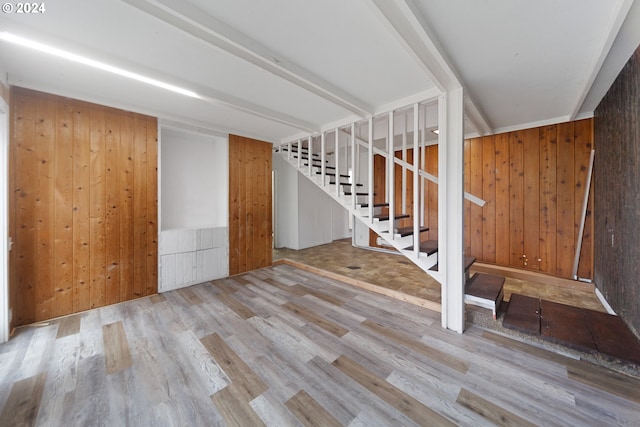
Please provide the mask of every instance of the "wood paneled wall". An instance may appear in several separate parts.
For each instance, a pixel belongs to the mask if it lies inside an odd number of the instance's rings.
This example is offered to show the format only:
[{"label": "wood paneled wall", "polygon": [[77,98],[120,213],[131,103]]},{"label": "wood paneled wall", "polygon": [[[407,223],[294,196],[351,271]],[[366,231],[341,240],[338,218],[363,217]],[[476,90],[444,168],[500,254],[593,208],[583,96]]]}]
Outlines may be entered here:
[{"label": "wood paneled wall", "polygon": [[[593,119],[583,120],[466,140],[464,148],[464,168],[465,191],[484,199],[487,203],[482,207],[465,200],[465,254],[476,257],[478,261],[539,271],[571,279],[584,195],[589,158],[593,143]],[[591,187],[578,272],[578,277],[591,279],[593,275],[593,187]],[[438,185],[427,181],[424,189],[425,223],[431,230],[422,234],[422,239],[438,239]],[[374,160],[374,185],[377,201],[385,201],[385,159],[377,155]],[[438,171],[438,147],[434,145],[426,148],[421,162],[426,171],[437,177]],[[397,212],[401,212],[401,167],[396,165],[395,201]],[[411,214],[412,182],[408,171],[407,196],[409,213]],[[412,149],[408,149],[408,162],[413,163]],[[370,245],[375,246],[375,232],[370,237]],[[396,151],[396,157],[401,157],[401,151]]]},{"label": "wood paneled wall", "polygon": [[[590,151],[593,146],[593,119],[577,121],[472,139],[465,141],[465,191],[484,199],[486,203],[483,208],[465,200],[465,252],[481,261],[539,271],[567,278],[571,277],[582,209]],[[592,241],[593,219],[593,197],[590,196],[578,272],[580,278],[593,278],[593,248]]]},{"label": "wood paneled wall", "polygon": [[271,177],[272,165],[272,144],[235,135],[229,135],[229,270],[232,275],[272,265],[272,181]]},{"label": "wood paneled wall", "polygon": [[14,325],[21,325],[157,293],[157,122],[155,118],[19,88],[12,88],[11,101],[10,185],[13,196],[10,201],[10,232],[14,242],[10,257],[10,283]]},{"label": "wood paneled wall", "polygon": [[640,337],[640,166],[640,80],[640,47],[631,57],[597,108],[595,114],[595,139],[599,148],[595,158],[595,237],[595,247],[597,255],[595,266],[595,283],[612,307]]}]

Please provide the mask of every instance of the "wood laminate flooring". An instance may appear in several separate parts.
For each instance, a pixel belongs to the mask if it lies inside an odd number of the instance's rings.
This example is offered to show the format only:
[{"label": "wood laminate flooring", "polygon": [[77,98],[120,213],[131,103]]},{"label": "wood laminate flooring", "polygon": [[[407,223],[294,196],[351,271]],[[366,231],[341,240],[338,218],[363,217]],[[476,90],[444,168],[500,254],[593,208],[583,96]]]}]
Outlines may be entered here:
[{"label": "wood laminate flooring", "polygon": [[528,425],[567,426],[638,425],[640,421],[640,379],[545,350],[474,326],[461,335],[441,328],[439,313],[286,265],[281,265],[107,307],[18,329],[12,340],[0,346],[0,426],[351,426]]}]

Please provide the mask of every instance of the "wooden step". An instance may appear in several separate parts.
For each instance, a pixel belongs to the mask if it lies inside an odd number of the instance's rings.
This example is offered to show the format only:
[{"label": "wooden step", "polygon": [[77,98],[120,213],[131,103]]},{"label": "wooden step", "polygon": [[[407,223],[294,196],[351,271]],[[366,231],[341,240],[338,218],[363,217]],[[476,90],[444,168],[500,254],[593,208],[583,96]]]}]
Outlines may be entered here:
[{"label": "wooden step", "polygon": [[[312,156],[316,157],[320,157],[320,155],[316,153],[312,153]],[[308,157],[308,151],[304,151],[300,154],[307,155]],[[292,149],[291,153],[299,153],[298,150],[294,150]],[[288,149],[286,148],[281,149],[284,151],[288,151]],[[296,157],[295,155],[294,157]]]},{"label": "wooden step", "polygon": [[[378,215],[374,215],[374,219],[378,219],[380,221],[389,221],[391,215],[387,214],[380,214]],[[410,214],[396,214],[394,217],[395,220],[410,218]]]},{"label": "wooden step", "polygon": [[[374,203],[373,206],[375,208],[385,207],[389,207],[389,203]],[[365,203],[357,205],[361,208],[368,208],[370,204],[366,203]]]},{"label": "wooden step", "polygon": [[515,330],[522,332],[536,335],[540,335],[540,299],[513,293],[511,295],[503,321],[503,327]]},{"label": "wooden step", "polygon": [[497,317],[497,311],[504,297],[504,287],[505,277],[481,273],[477,273],[467,280],[465,288],[465,303],[478,306],[492,310],[494,321]]},{"label": "wooden step", "polygon": [[[401,236],[399,237],[404,237],[409,236],[414,234],[414,229],[413,225],[408,227],[403,227],[397,228],[393,231],[397,234]],[[420,227],[419,230],[420,233],[424,232],[429,231],[429,227]]]},{"label": "wooden step", "polygon": [[[309,160],[309,157],[304,155],[300,157],[303,160]],[[316,158],[315,158],[311,160],[317,162],[321,162],[321,160]],[[295,155],[291,157],[297,160],[298,157],[299,156]],[[315,153],[314,156],[318,157],[317,153],[316,155]],[[325,160],[325,162],[328,162],[328,160]]]},{"label": "wooden step", "polygon": [[[325,169],[335,170],[335,168],[334,166],[326,165],[325,164]],[[318,165],[314,164],[311,166],[316,167],[321,167],[321,165],[319,163]],[[310,165],[307,163],[303,163],[303,167],[304,166],[308,167]]]},{"label": "wooden step", "polygon": [[[476,260],[476,258],[474,257],[465,256],[464,259],[464,270],[467,271],[468,271],[470,267]],[[438,264],[435,264],[434,266],[429,269],[433,271],[438,271]]]},{"label": "wooden step", "polygon": [[[367,192],[356,192],[355,195],[358,196],[367,196],[370,194]],[[349,191],[345,191],[344,194],[344,195],[349,196],[353,195],[353,192]],[[375,197],[375,192],[374,195]]]},{"label": "wooden step", "polygon": [[[331,176],[335,177],[337,175],[334,173],[325,173],[326,176]],[[340,177],[343,178],[350,178],[350,176],[348,175],[340,174]],[[322,174],[321,171],[317,171],[316,174],[316,175],[320,175]]]},{"label": "wooden step", "polygon": [[[340,185],[345,186],[353,186],[354,184],[348,183],[340,183]],[[357,187],[363,187],[363,184],[355,184],[356,188]],[[336,184],[335,181],[333,181],[328,184],[330,185],[334,185]]]},{"label": "wooden step", "polygon": [[[438,241],[436,240],[428,240],[420,243],[420,252],[425,253],[429,256],[432,255],[438,251]],[[407,250],[413,251],[413,246],[409,247]],[[437,267],[436,270],[434,271],[437,271]]]}]

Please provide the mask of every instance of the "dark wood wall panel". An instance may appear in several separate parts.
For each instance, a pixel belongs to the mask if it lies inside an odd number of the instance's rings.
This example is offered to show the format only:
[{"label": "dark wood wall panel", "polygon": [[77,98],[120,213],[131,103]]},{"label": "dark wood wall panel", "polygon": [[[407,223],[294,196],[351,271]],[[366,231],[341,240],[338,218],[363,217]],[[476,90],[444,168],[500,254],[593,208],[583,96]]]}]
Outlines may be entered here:
[{"label": "dark wood wall panel", "polygon": [[151,294],[157,291],[157,119],[92,104],[13,87],[11,111],[10,176],[13,196],[10,201],[10,233],[16,244],[10,254],[10,299],[13,312],[13,325],[20,325],[81,311]]},{"label": "dark wood wall panel", "polygon": [[597,108],[595,114],[595,138],[598,147],[603,147],[596,154],[594,175],[595,213],[595,224],[594,243],[597,256],[595,260],[595,282],[613,308],[640,337],[640,238],[640,223],[639,219],[640,205],[640,105],[640,47],[631,57]]},{"label": "dark wood wall panel", "polygon": [[229,245],[230,251],[229,268],[232,275],[272,265],[272,200],[271,191],[272,147],[270,143],[234,135],[229,135]]}]

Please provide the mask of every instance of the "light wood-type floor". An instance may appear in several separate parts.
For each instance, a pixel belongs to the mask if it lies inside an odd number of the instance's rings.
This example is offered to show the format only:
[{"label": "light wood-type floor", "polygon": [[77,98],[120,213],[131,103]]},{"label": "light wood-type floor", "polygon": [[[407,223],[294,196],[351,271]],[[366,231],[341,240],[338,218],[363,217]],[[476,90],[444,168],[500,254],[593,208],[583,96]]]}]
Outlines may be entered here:
[{"label": "light wood-type floor", "polygon": [[280,265],[245,274],[115,305],[20,329],[10,341],[0,346],[0,425],[107,426],[306,426],[519,425],[571,426],[640,424],[640,380],[473,327],[461,335],[441,328],[438,313],[286,265]]},{"label": "light wood-type floor", "polygon": [[[288,259],[368,283],[380,287],[382,292],[388,291],[404,294],[440,304],[440,284],[403,256],[389,253],[353,247],[350,239],[341,239],[328,244],[301,250],[281,249],[273,250],[273,260]],[[505,300],[509,300],[512,293],[517,293],[546,300],[604,312],[607,312],[594,293],[592,286],[574,282],[573,286],[561,286],[534,282],[512,278],[507,278],[505,282]],[[471,271],[475,272],[472,265]]]}]

